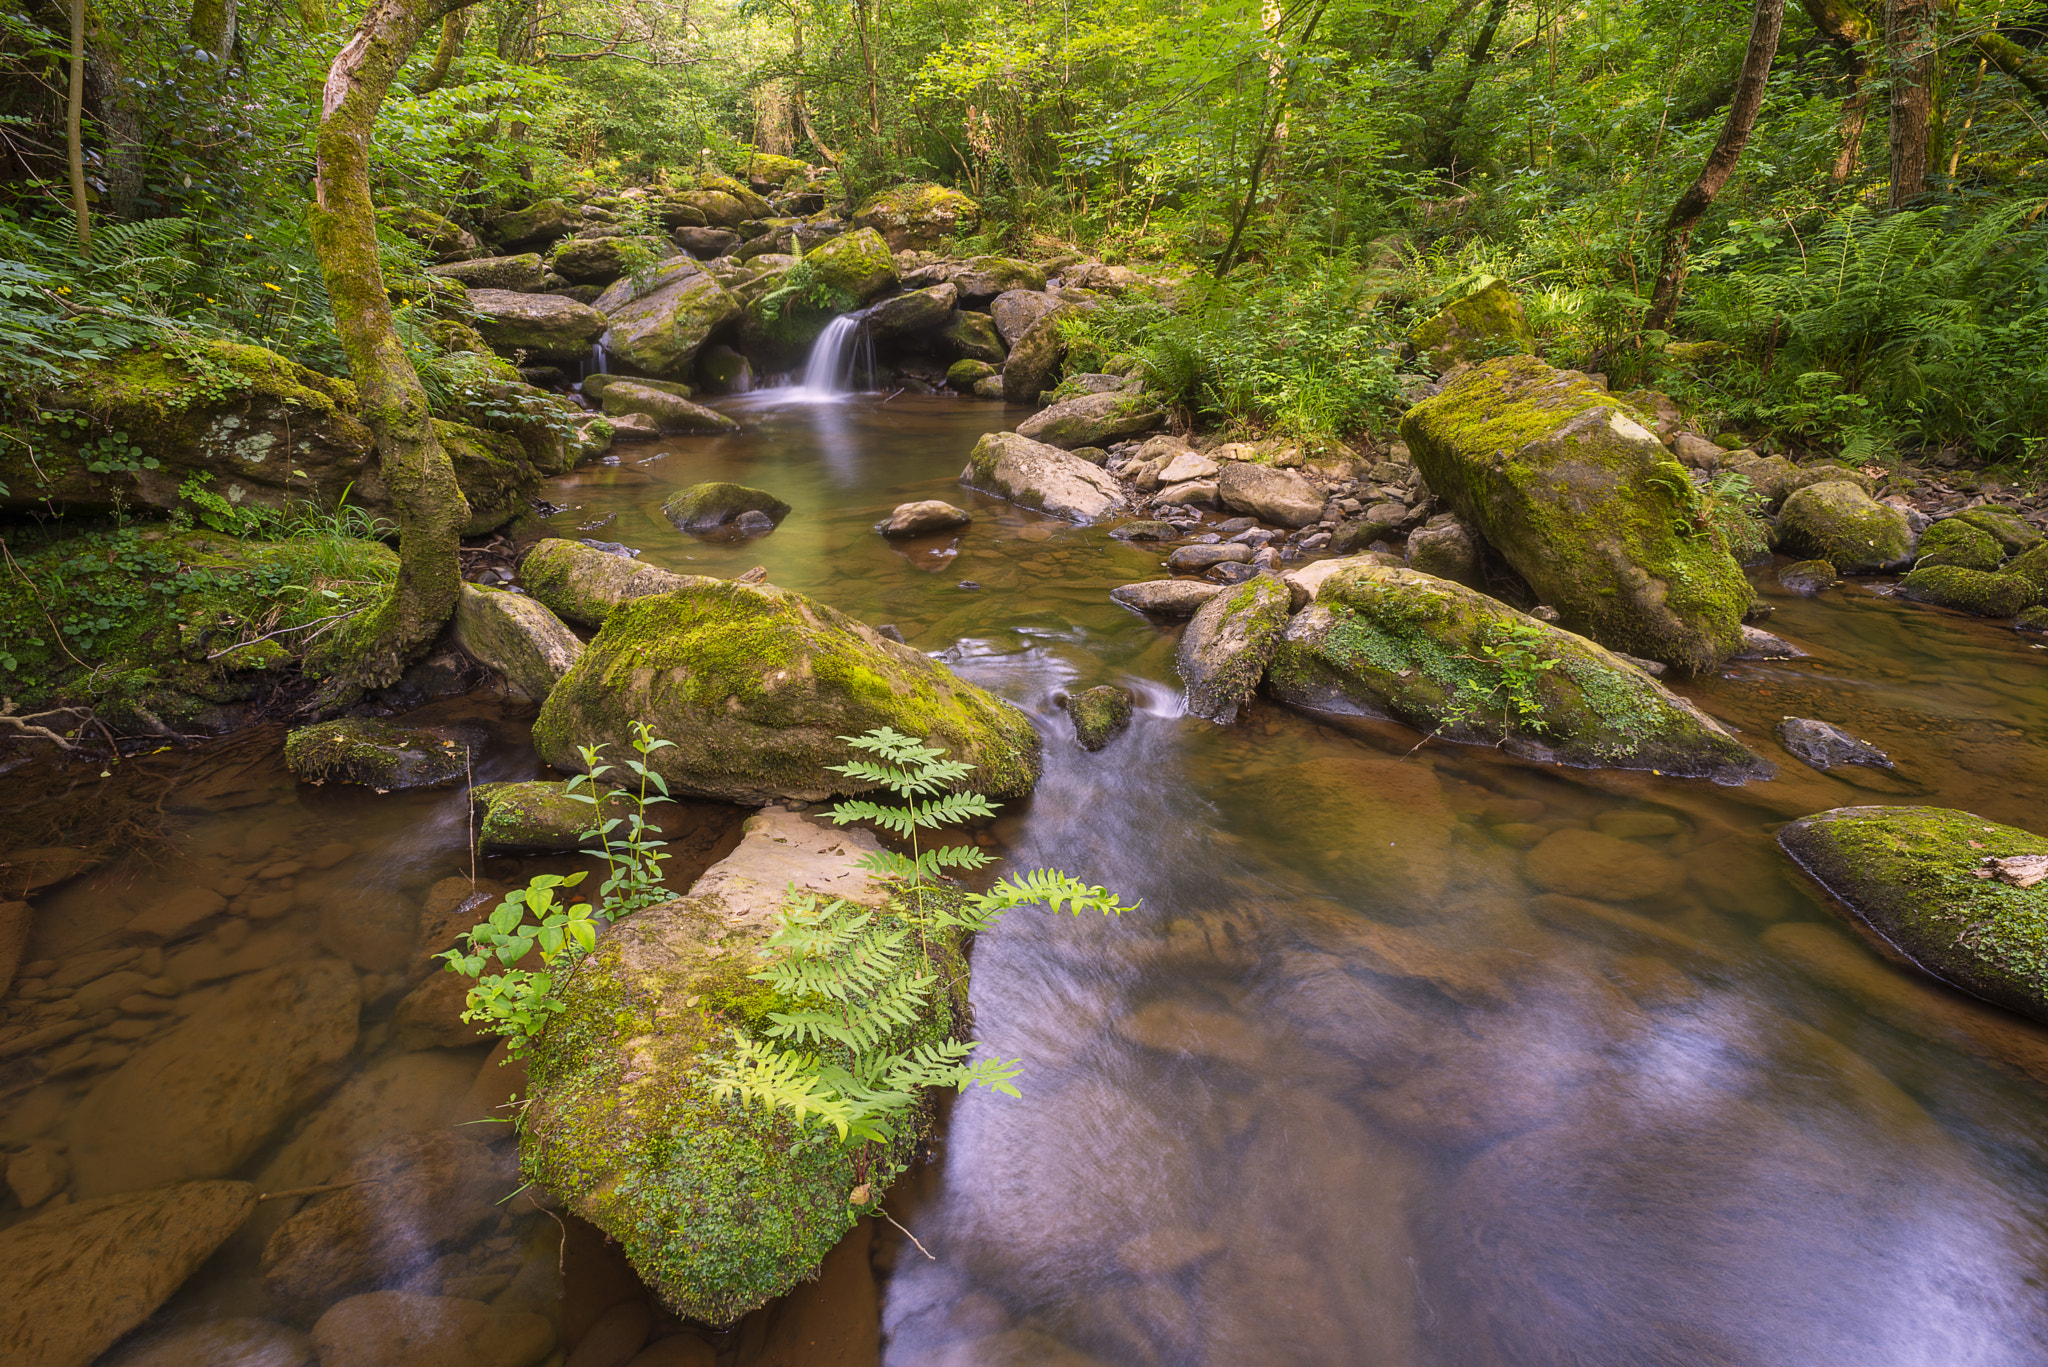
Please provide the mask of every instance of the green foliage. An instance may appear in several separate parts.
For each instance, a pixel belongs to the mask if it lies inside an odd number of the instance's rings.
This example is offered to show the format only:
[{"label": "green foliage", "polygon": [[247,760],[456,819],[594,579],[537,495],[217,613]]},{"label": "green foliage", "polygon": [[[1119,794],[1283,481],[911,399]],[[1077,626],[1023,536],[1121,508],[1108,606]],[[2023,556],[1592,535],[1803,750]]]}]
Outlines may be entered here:
[{"label": "green foliage", "polygon": [[1540,734],[1547,729],[1543,702],[1535,690],[1542,675],[1559,665],[1559,658],[1546,649],[1543,629],[1524,620],[1489,627],[1477,657],[1463,657],[1480,666],[1476,677],[1470,673],[1460,678],[1440,729],[1458,726],[1497,711],[1502,720],[1503,742],[1517,727]]}]

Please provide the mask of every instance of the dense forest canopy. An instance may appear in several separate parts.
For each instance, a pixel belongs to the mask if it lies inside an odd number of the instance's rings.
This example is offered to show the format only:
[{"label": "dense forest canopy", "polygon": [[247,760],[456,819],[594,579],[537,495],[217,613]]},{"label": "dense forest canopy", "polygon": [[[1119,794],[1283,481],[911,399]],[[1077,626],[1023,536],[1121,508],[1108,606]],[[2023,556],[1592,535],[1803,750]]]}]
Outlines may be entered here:
[{"label": "dense forest canopy", "polygon": [[[2048,123],[2048,13],[1985,0],[1806,1],[1785,9],[1751,137],[1692,233],[1683,290],[1668,326],[1645,327],[1671,209],[1723,134],[1758,10],[1735,0],[1168,3],[1161,0],[706,0],[615,5],[494,0],[453,11],[415,47],[376,123],[374,189],[385,206],[417,205],[467,224],[581,184],[677,183],[766,153],[829,168],[836,205],[908,179],[957,185],[987,210],[978,237],[955,245],[1044,257],[1077,245],[1112,261],[1175,265],[1196,283],[1176,319],[1104,318],[1105,346],[1142,349],[1195,409],[1341,434],[1369,422],[1393,375],[1378,349],[1412,310],[1482,272],[1514,283],[1554,359],[1649,383],[1790,443],[1831,445],[1876,458],[1903,448],[2031,461],[2043,437],[2040,170]],[[18,397],[74,359],[168,329],[250,338],[331,372],[343,366],[304,225],[320,82],[361,11],[351,4],[81,2],[0,10],[0,287]],[[76,65],[86,252],[67,174],[67,107]],[[387,279],[417,273],[419,247],[387,232]]]}]

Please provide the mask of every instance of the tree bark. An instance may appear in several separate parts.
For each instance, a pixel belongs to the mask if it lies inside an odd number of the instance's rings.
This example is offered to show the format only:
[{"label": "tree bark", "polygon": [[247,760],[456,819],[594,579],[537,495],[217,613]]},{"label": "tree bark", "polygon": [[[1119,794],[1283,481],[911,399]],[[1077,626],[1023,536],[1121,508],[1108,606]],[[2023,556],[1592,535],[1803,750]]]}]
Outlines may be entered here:
[{"label": "tree bark", "polygon": [[82,119],[85,73],[85,31],[86,17],[84,0],[70,0],[69,13],[71,43],[68,96],[66,114],[66,139],[70,193],[75,221],[75,232],[81,253],[89,250],[91,243],[91,224],[83,167]]},{"label": "tree bark", "polygon": [[1453,161],[1453,146],[1482,67],[1489,61],[1491,46],[1508,7],[1508,0],[1492,0],[1468,54],[1462,79],[1447,111],[1443,128],[1436,138],[1437,153],[1433,159],[1436,165],[1448,167]]},{"label": "tree bark", "polygon": [[192,46],[206,53],[211,61],[218,66],[226,62],[234,44],[237,24],[237,0],[194,0],[188,23],[188,38]]},{"label": "tree bark", "polygon": [[453,63],[461,53],[468,17],[465,10],[447,14],[442,21],[439,39],[430,69],[418,86],[416,93],[424,95],[439,89],[445,82]]},{"label": "tree bark", "polygon": [[[1251,159],[1246,193],[1235,218],[1232,234],[1215,268],[1215,275],[1220,280],[1234,265],[1250,215],[1255,207],[1265,168],[1284,131],[1287,100],[1292,82],[1292,72],[1283,65],[1283,73],[1269,76],[1273,105],[1264,133]],[[1328,0],[1323,0],[1310,15],[1295,42],[1299,45],[1309,42],[1327,7]]]},{"label": "tree bark", "polygon": [[2044,111],[2048,111],[2048,61],[1998,33],[1985,33],[1972,40],[1980,54],[2002,73],[2024,89]]},{"label": "tree bark", "polygon": [[1842,101],[1837,158],[1830,172],[1830,186],[1840,188],[1860,165],[1863,135],[1867,125],[1871,93],[1867,83],[1870,65],[1862,47],[1875,35],[1875,29],[1868,17],[1852,0],[1801,0],[1805,10],[1818,31],[1836,47],[1848,63],[1848,92]]},{"label": "tree bark", "polygon": [[1926,191],[1933,123],[1935,67],[1938,49],[1934,0],[1886,0],[1885,33],[1891,81],[1889,120],[1890,184],[1889,207],[1896,210]]},{"label": "tree bark", "polygon": [[1733,174],[1760,111],[1783,25],[1785,0],[1756,0],[1748,44],[1738,81],[1723,128],[1697,180],[1679,196],[1665,224],[1658,273],[1644,327],[1653,331],[1667,328],[1676,308],[1685,273],[1691,233]]},{"label": "tree bark", "polygon": [[347,659],[329,659],[329,697],[393,682],[412,657],[433,639],[455,605],[460,589],[458,541],[470,515],[449,458],[437,439],[426,393],[399,341],[378,259],[369,174],[372,130],[381,101],[424,30],[462,3],[443,0],[373,0],[360,25],[333,62],[323,89],[322,115],[315,140],[315,204],[309,222],[342,345],[358,388],[360,416],[371,430],[399,528],[398,583],[364,633],[356,634]]}]

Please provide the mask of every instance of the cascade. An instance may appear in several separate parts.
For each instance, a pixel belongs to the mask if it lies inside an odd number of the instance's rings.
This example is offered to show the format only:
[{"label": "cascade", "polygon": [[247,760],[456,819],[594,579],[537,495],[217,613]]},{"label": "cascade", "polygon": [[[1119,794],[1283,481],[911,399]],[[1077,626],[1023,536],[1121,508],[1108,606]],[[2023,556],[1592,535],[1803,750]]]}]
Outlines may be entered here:
[{"label": "cascade", "polygon": [[874,354],[872,338],[862,326],[864,313],[842,314],[831,320],[815,342],[809,354],[799,388],[806,397],[821,398],[853,392],[856,383],[864,379],[871,381],[874,371]]}]

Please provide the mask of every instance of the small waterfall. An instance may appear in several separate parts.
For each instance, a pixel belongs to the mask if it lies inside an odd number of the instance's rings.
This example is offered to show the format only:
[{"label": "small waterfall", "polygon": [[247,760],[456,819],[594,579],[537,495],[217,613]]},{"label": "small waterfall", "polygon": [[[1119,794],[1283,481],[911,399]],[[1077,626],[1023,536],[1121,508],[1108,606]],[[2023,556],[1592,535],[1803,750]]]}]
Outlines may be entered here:
[{"label": "small waterfall", "polygon": [[854,392],[855,384],[864,378],[871,381],[875,368],[873,340],[862,324],[864,313],[840,315],[831,320],[815,342],[809,354],[799,389],[806,397],[821,398]]},{"label": "small waterfall", "polygon": [[578,376],[579,380],[593,374],[607,374],[609,355],[601,337],[592,343],[591,350],[582,365],[582,373]]}]

